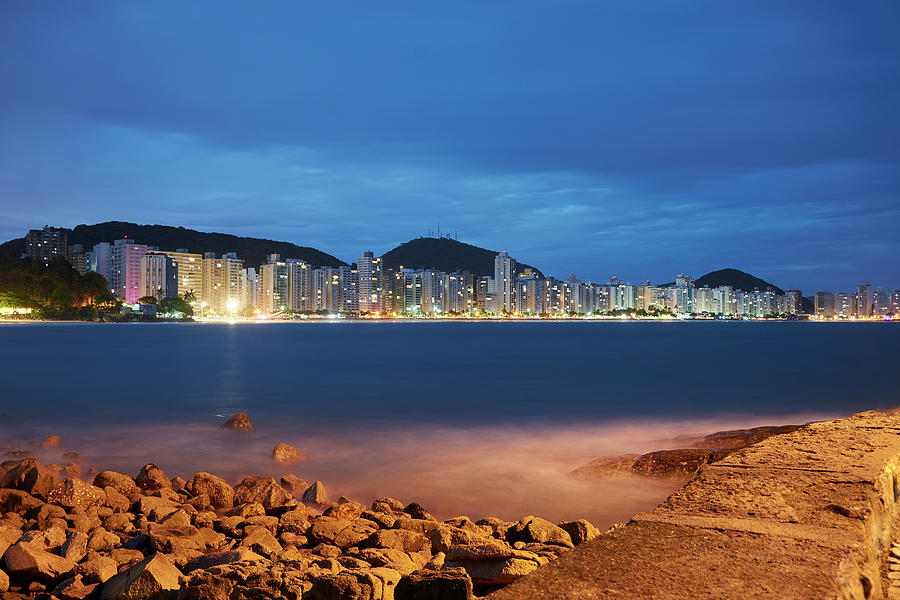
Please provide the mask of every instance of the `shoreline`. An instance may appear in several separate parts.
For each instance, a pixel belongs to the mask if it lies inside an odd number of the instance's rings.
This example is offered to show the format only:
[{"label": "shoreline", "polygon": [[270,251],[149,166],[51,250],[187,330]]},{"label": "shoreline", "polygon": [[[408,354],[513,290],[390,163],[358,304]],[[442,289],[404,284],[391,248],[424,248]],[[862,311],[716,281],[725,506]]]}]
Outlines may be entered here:
[{"label": "shoreline", "polygon": [[[262,573],[281,572],[279,594],[313,599],[347,586],[402,590],[404,586],[461,586],[479,595],[495,591],[555,561],[574,548],[604,534],[586,519],[555,522],[528,514],[512,522],[484,515],[460,516],[439,521],[415,501],[407,503],[379,496],[367,507],[344,496],[333,502],[321,480],[308,483],[289,473],[306,459],[297,449],[280,443],[272,450],[272,459],[286,475],[279,477],[247,476],[231,483],[205,470],[188,479],[167,476],[157,465],[148,462],[135,476],[111,471],[82,470],[78,463],[44,465],[25,455],[0,464],[0,540],[24,547],[12,553],[12,589],[28,599],[53,590],[59,598],[83,597],[114,585],[133,585],[151,569],[169,570],[169,584],[185,593],[202,594],[211,580],[248,580],[246,591],[272,585],[261,581]],[[15,570],[16,556],[27,551],[57,565],[51,573]],[[240,412],[223,425],[222,435],[238,440],[253,430],[248,417]],[[733,440],[755,430],[714,433],[735,449],[742,444]],[[61,448],[61,439],[51,435],[40,444],[43,449]],[[679,471],[675,490],[681,489],[689,478]],[[44,531],[36,538],[25,530],[36,516],[32,531]],[[694,445],[712,436],[682,439]],[[80,456],[69,451],[62,455],[78,462]],[[65,533],[48,537],[55,526]],[[7,528],[19,526],[20,537]],[[388,600],[390,596],[360,596]],[[43,538],[42,547],[32,545]]]}]

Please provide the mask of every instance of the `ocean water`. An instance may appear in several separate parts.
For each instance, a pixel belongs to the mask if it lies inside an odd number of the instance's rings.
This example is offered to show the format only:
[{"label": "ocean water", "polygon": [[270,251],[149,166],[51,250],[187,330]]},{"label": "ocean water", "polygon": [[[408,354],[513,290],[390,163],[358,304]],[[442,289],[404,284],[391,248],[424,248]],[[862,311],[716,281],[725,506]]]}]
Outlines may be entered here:
[{"label": "ocean water", "polygon": [[[567,473],[594,458],[678,446],[677,438],[757,425],[805,422],[900,405],[900,327],[879,323],[634,322],[317,322],[313,323],[79,324],[20,324],[0,327],[0,446],[30,450],[47,462],[63,462],[62,451],[78,451],[84,466],[135,473],[146,462],[156,462],[172,477],[206,469],[235,480],[247,474],[278,476],[288,470],[308,480],[321,479],[334,497],[343,494],[367,503],[380,494],[421,502],[439,516],[499,516],[509,519],[535,513],[552,519],[589,518],[604,526],[651,508],[677,487],[678,482],[622,477],[587,482],[574,480]],[[274,442],[287,442],[302,450],[309,460],[289,469],[272,464],[270,456]],[[247,436],[219,430],[218,424],[238,410],[249,413],[257,430]],[[41,450],[34,442],[50,434],[60,435],[65,443],[59,449]]]}]

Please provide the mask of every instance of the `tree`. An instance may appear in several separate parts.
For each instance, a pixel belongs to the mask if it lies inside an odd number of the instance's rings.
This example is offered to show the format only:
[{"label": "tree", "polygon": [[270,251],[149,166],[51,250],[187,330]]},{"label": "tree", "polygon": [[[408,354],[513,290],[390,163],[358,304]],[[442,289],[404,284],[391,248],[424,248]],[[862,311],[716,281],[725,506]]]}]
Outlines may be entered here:
[{"label": "tree", "polygon": [[187,317],[193,315],[193,309],[188,301],[180,297],[164,298],[158,305],[158,311],[164,314],[170,314],[179,313]]},{"label": "tree", "polygon": [[142,304],[157,304],[158,302],[156,297],[154,296],[145,296],[138,299],[138,302]]}]

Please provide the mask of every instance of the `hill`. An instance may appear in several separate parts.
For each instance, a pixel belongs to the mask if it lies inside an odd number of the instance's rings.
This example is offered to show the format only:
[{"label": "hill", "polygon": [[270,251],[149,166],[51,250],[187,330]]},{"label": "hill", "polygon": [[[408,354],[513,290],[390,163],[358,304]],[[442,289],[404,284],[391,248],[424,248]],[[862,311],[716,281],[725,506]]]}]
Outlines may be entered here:
[{"label": "hill", "polygon": [[763,291],[770,289],[778,294],[784,294],[783,290],[775,285],[740,270],[731,268],[727,268],[708,273],[695,280],[694,284],[696,288],[707,287],[713,288],[724,286],[729,286],[737,290],[741,290],[751,292],[755,290]]},{"label": "hill", "polygon": [[[447,238],[417,238],[404,243],[389,251],[382,256],[386,268],[398,268],[402,266],[408,268],[433,268],[445,272],[468,271],[476,275],[494,275],[494,259],[499,252],[482,248]],[[527,264],[517,262],[517,272],[522,272],[529,267],[542,276],[539,270]]]},{"label": "hill", "polygon": [[[91,225],[79,225],[69,231],[68,244],[83,244],[87,250],[99,242],[111,242],[126,236],[140,243],[158,247],[162,250],[188,249],[194,253],[213,252],[218,256],[227,252],[236,252],[247,267],[256,267],[264,263],[268,254],[277,253],[284,258],[296,258],[304,260],[315,266],[337,266],[346,265],[344,261],[314,248],[299,246],[291,243],[219,233],[202,232],[186,228],[157,225],[141,225],[125,222],[114,221]],[[20,238],[0,245],[0,254],[17,256],[24,252],[25,240]]]}]

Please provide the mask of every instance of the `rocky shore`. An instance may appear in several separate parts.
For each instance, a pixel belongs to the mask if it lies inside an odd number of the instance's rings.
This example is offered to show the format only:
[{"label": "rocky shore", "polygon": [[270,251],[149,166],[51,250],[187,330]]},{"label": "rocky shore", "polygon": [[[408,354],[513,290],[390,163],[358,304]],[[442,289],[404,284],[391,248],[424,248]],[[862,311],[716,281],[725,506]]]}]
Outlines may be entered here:
[{"label": "rocky shore", "polygon": [[[223,600],[278,598],[313,600],[469,600],[506,586],[601,533],[587,520],[554,523],[532,515],[513,522],[489,517],[474,521],[465,516],[438,522],[422,505],[379,497],[369,507],[344,497],[331,501],[322,482],[307,482],[288,472],[283,477],[247,477],[231,483],[211,473],[198,472],[189,480],[169,477],[154,464],[146,464],[135,476],[111,471],[84,472],[73,452],[67,465],[43,465],[23,451],[7,450],[8,459],[0,465],[0,590],[4,599],[148,599]],[[286,466],[304,461],[302,453],[284,443],[273,448],[273,461]],[[253,428],[247,415],[236,415],[224,425],[238,434]],[[42,443],[46,447],[57,447],[61,441],[53,435]]]}]

